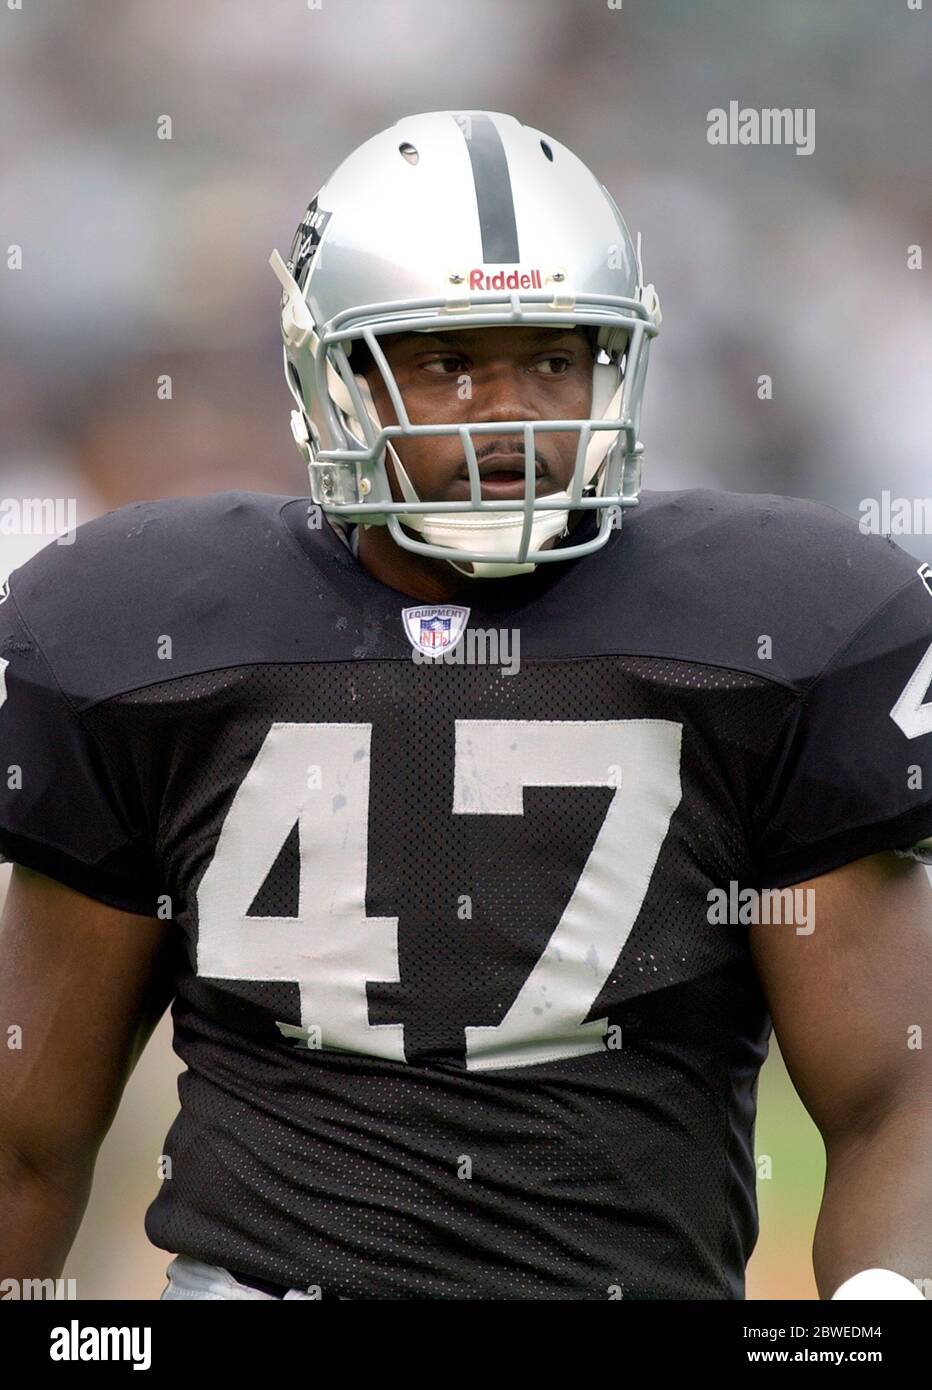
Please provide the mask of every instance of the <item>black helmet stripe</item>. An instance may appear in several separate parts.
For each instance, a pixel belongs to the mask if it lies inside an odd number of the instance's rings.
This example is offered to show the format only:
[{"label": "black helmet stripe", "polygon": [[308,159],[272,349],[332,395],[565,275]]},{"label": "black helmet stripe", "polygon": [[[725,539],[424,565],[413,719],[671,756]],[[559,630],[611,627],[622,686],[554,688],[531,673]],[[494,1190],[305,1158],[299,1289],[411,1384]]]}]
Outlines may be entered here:
[{"label": "black helmet stripe", "polygon": [[485,113],[461,112],[454,116],[465,138],[473,174],[482,243],[482,259],[484,263],[517,264],[520,258],[513,197],[507,159],[500,135],[492,120]]}]

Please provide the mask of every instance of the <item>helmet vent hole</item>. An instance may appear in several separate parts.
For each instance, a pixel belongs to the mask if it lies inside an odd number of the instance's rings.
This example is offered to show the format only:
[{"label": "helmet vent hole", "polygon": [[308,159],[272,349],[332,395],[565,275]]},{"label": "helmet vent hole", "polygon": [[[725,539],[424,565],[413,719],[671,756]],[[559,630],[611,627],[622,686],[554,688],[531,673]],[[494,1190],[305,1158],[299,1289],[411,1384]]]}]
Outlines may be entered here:
[{"label": "helmet vent hole", "polygon": [[542,151],[548,160],[552,163],[554,158],[552,149],[548,143],[542,139],[541,139],[540,143]]},{"label": "helmet vent hole", "polygon": [[401,155],[412,165],[416,165],[419,160],[419,155],[417,150],[411,143],[404,142],[398,146]]}]

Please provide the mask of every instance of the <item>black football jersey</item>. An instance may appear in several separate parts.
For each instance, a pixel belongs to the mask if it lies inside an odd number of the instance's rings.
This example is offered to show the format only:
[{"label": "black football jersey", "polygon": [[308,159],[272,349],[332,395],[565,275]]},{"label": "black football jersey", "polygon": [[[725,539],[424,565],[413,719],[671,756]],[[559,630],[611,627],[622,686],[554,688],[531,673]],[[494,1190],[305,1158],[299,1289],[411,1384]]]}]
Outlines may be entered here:
[{"label": "black football jersey", "polygon": [[52,544],[15,573],[0,609],[0,852],[110,905],[171,920],[180,948],[173,1014],[182,1103],[165,1145],[171,1165],[145,1221],[153,1243],[260,1279],[350,1298],[740,1298],[757,1230],[753,1137],[758,1073],[767,1051],[771,1020],[750,959],[747,926],[710,911],[716,893],[792,885],[874,851],[910,849],[932,833],[932,592],[915,559],[826,507],[798,500],[694,491],[647,494],[601,551],[520,577],[474,583],[460,640],[456,606],[425,605],[375,580],[306,500],[240,493],[130,505],[79,528],[73,545]]}]

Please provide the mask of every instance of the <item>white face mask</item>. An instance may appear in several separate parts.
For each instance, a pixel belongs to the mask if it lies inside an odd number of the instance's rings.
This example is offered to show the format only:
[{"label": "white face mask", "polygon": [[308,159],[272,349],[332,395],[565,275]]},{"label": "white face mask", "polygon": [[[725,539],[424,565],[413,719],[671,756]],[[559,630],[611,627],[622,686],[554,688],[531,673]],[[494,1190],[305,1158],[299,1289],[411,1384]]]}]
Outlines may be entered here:
[{"label": "white face mask", "polygon": [[[523,518],[521,512],[473,514],[461,512],[405,513],[403,524],[418,533],[428,543],[465,551],[473,557],[518,550],[523,532]],[[532,520],[530,550],[548,549],[567,532],[571,494],[567,488],[547,495],[549,500],[566,501],[568,507],[537,512]],[[599,492],[601,484],[600,472],[610,448],[617,437],[613,431],[594,432],[587,447],[584,471],[584,490]],[[458,572],[472,578],[498,578],[531,572],[537,567],[531,563],[505,562],[484,562],[478,557],[462,562],[448,561]],[[594,373],[593,408],[601,418],[613,418],[622,396],[622,383],[608,385],[613,375],[612,368],[596,366]],[[393,462],[404,502],[422,501],[390,440],[385,449]],[[371,421],[378,429],[379,420],[371,390],[364,376],[358,374],[355,378]]]}]

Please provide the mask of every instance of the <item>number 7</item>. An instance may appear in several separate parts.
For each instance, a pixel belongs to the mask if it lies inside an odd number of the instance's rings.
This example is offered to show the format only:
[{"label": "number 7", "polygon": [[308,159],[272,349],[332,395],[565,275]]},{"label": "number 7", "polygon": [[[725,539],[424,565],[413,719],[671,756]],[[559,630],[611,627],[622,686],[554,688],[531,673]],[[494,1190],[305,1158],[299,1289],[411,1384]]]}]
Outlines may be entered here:
[{"label": "number 7", "polygon": [[510,1008],[499,1025],[466,1027],[467,1069],[477,1070],[535,1064],[602,1050],[607,1018],[583,1022],[616,963],[640,911],[670,820],[681,798],[680,774],[681,724],[658,720],[579,722],[457,721],[453,811],[459,814],[522,815],[524,786],[613,786],[615,790],[601,828],[558,925]]}]

